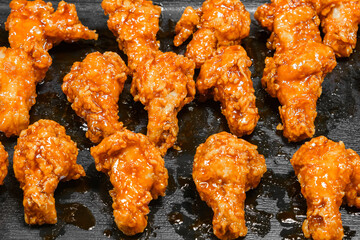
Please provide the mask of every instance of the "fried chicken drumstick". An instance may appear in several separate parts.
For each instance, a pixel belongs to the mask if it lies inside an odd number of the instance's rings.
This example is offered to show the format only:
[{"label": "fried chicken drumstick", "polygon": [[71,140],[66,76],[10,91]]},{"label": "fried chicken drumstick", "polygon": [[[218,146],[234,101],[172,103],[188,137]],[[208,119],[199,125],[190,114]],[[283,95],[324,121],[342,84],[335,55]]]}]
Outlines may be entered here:
[{"label": "fried chicken drumstick", "polygon": [[259,7],[255,13],[255,17],[261,25],[273,32],[268,42],[268,47],[276,50],[274,57],[266,58],[266,64],[262,81],[262,85],[272,97],[277,97],[282,106],[279,110],[282,123],[277,128],[283,131],[284,136],[290,141],[296,142],[313,136],[315,129],[314,122],[317,114],[316,109],[316,104],[317,100],[321,94],[321,85],[326,74],[332,71],[336,64],[335,55],[332,49],[322,43],[318,26],[320,22],[313,5],[305,0],[301,0],[297,1],[293,0],[273,0],[271,4],[265,4]]},{"label": "fried chicken drumstick", "polygon": [[318,3],[317,8],[318,13],[321,19],[321,23],[322,29],[325,35],[323,42],[327,45],[331,47],[335,52],[338,57],[349,57],[356,45],[357,40],[357,36],[358,26],[360,22],[360,2],[352,0],[312,0]]},{"label": "fried chicken drumstick", "polygon": [[231,132],[239,137],[246,135],[251,134],[256,126],[259,117],[255,102],[256,98],[254,92],[253,84],[251,78],[251,73],[249,69],[252,63],[245,51],[240,45],[234,45],[236,46],[221,47],[202,65],[200,73],[196,83],[196,87],[199,93],[206,96],[209,95],[213,95],[215,100],[221,102],[222,106],[222,112],[226,118]]},{"label": "fried chicken drumstick", "polygon": [[0,185],[2,185],[5,178],[8,172],[8,167],[9,163],[8,158],[8,154],[5,150],[4,147],[0,141]]},{"label": "fried chicken drumstick", "polygon": [[147,135],[152,142],[158,147],[162,155],[165,155],[167,149],[173,146],[176,140],[179,128],[178,125],[177,113],[182,109],[182,107],[193,100],[195,95],[195,83],[193,79],[194,69],[194,62],[184,57],[168,51],[168,53],[157,54],[155,58],[142,65],[140,65],[134,75],[131,90],[133,96],[135,101],[140,101],[145,105],[145,109],[148,111],[148,118]]},{"label": "fried chicken drumstick", "polygon": [[205,143],[200,145],[197,149],[194,160],[193,171],[193,178],[201,198],[204,201],[213,209],[214,213],[213,224],[214,234],[221,239],[234,239],[247,234],[247,229],[245,225],[244,208],[244,204],[246,196],[245,192],[257,186],[266,170],[265,160],[263,156],[256,151],[257,147],[235,136],[225,132],[212,135],[208,138]]},{"label": "fried chicken drumstick", "polygon": [[69,4],[63,1],[60,2],[56,11],[54,11],[51,3],[46,3],[41,0],[30,1],[24,0],[12,0],[10,3],[11,12],[5,25],[7,31],[9,31],[9,40],[11,48],[21,48],[30,54],[36,61],[35,66],[41,69],[46,69],[50,66],[52,61],[48,52],[54,45],[58,44],[62,41],[71,42],[77,41],[81,39],[97,39],[97,34],[81,24],[78,18],[75,6],[74,4]]},{"label": "fried chicken drumstick", "polygon": [[91,155],[94,157],[97,170],[108,174],[114,189],[109,192],[113,199],[114,218],[119,229],[126,235],[134,235],[138,233],[143,232],[147,224],[147,215],[149,211],[148,203],[153,199],[157,199],[160,196],[164,196],[167,185],[168,175],[167,170],[164,166],[164,161],[159,152],[151,142],[143,135],[134,133],[125,129],[106,138],[97,146],[91,148]]},{"label": "fried chicken drumstick", "polygon": [[341,206],[344,195],[349,206],[353,206],[360,207],[360,158],[358,154],[350,149],[345,149],[343,142],[336,143],[322,136],[320,136],[304,144],[294,155],[291,161],[301,186],[301,191],[307,202],[307,218],[304,222],[302,228],[306,239],[311,237],[315,240],[338,240],[342,239],[344,235],[339,207]]},{"label": "fried chicken drumstick", "polygon": [[246,10],[240,0],[206,0],[200,9],[195,10],[191,7],[186,8],[181,18],[178,22],[175,28],[176,35],[174,39],[174,45],[179,46],[191,36],[196,29],[192,39],[188,45],[185,56],[191,59],[196,63],[196,67],[200,68],[203,63],[215,52],[218,47],[223,46],[235,45],[240,44],[241,40],[249,35],[250,29],[250,14]]},{"label": "fried chicken drumstick", "polygon": [[111,52],[106,52],[103,54],[96,52],[87,55],[83,61],[74,63],[70,72],[64,78],[62,88],[63,92],[67,95],[67,99],[72,103],[72,107],[79,116],[85,119],[88,125],[88,130],[86,135],[92,142],[97,143],[106,137],[122,129],[123,125],[118,119],[118,104],[119,96],[123,89],[129,71],[122,59],[118,54]]},{"label": "fried chicken drumstick", "polygon": [[59,3],[58,11],[54,12],[51,3],[46,3],[41,0],[30,1],[22,0],[14,0],[10,2],[11,12],[8,18],[5,26],[9,33],[10,49],[0,48],[0,104],[1,108],[0,115],[0,131],[4,132],[6,136],[19,135],[22,130],[27,128],[29,124],[29,111],[35,103],[36,93],[36,84],[42,80],[51,64],[52,60],[47,51],[52,48],[54,44],[64,41],[72,42],[81,39],[96,39],[97,36],[94,31],[90,31],[79,22],[74,4],[68,4],[63,1]]},{"label": "fried chicken drumstick", "polygon": [[85,176],[84,168],[76,163],[78,151],[76,145],[65,132],[65,128],[53,121],[49,120],[40,120],[21,132],[14,152],[13,165],[15,176],[20,183],[20,187],[24,190],[24,198],[23,202],[25,214],[25,222],[28,224],[55,224],[57,221],[57,216],[55,206],[54,192],[60,180],[67,181],[73,179],[77,179],[81,176]]},{"label": "fried chicken drumstick", "polygon": [[164,53],[158,50],[159,43],[156,39],[156,34],[159,29],[159,17],[162,10],[150,1],[142,0],[138,1],[132,0],[123,0],[119,1],[111,0],[103,0],[102,5],[106,14],[109,14],[108,26],[117,38],[120,48],[127,54],[128,58],[129,67],[133,75],[133,80],[131,88],[131,92],[135,101],[141,101],[148,113],[149,118],[147,135],[152,142],[160,149],[162,155],[166,154],[167,149],[173,146],[176,140],[178,132],[178,125],[177,114],[184,105],[192,101],[195,95],[195,83],[193,79],[195,64],[187,58],[170,52]]}]

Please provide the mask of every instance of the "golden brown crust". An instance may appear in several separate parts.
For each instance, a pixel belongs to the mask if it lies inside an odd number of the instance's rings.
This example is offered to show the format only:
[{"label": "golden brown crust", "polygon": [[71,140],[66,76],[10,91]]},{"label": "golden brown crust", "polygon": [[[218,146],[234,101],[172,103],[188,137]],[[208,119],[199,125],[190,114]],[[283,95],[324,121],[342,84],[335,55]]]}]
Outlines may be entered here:
[{"label": "golden brown crust", "polygon": [[30,118],[29,111],[35,103],[36,93],[36,84],[39,80],[40,77],[37,70],[33,67],[34,61],[27,53],[20,49],[14,49],[2,47],[0,49],[0,127],[0,131],[4,132],[7,137],[14,135],[19,135],[22,130],[28,127]]},{"label": "golden brown crust", "polygon": [[25,222],[28,224],[55,224],[57,221],[57,216],[55,206],[54,192],[60,180],[65,181],[78,178],[85,175],[84,169],[76,163],[78,151],[76,145],[65,132],[65,128],[53,121],[49,120],[41,120],[29,126],[28,129],[22,131],[18,139],[14,154],[13,165],[15,176],[20,183],[20,187],[24,190],[24,198],[23,202],[25,215]]},{"label": "golden brown crust", "polygon": [[197,149],[194,160],[193,171],[193,178],[201,198],[204,201],[213,209],[214,213],[213,224],[214,234],[221,239],[233,239],[246,235],[247,229],[245,225],[244,210],[245,192],[257,186],[266,170],[265,158],[256,151],[257,147],[235,136],[225,132],[212,135],[208,138],[205,143],[200,145]]},{"label": "golden brown crust", "polygon": [[344,234],[342,224],[339,208],[342,204],[342,200],[345,194],[349,205],[356,205],[360,202],[358,196],[360,192],[358,188],[359,179],[358,175],[360,167],[360,157],[351,149],[346,149],[342,142],[337,143],[330,140],[325,137],[321,136],[315,138],[301,146],[299,150],[295,153],[291,161],[301,186],[303,195],[307,201],[308,208],[307,213],[307,218],[304,222],[302,227],[305,237],[309,238],[311,237],[315,240],[329,240],[342,239]]},{"label": "golden brown crust", "polygon": [[102,7],[107,15],[109,15],[108,26],[109,28],[117,38],[119,44],[119,48],[127,54],[128,58],[128,65],[131,71],[135,71],[140,63],[154,56],[158,50],[159,46],[159,43],[156,39],[156,35],[159,29],[159,20],[161,9],[159,6],[155,6],[151,1],[143,0],[102,0]]},{"label": "golden brown crust", "polygon": [[147,224],[147,215],[149,211],[148,203],[153,199],[157,199],[160,196],[164,196],[167,185],[168,175],[167,170],[164,166],[164,161],[161,156],[159,151],[155,148],[154,144],[149,141],[145,135],[134,133],[125,129],[106,138],[97,146],[91,148],[91,155],[94,157],[97,170],[106,173],[110,176],[110,181],[115,188],[109,192],[113,199],[114,218],[117,225],[120,230],[127,235],[134,235],[143,231]]},{"label": "golden brown crust", "polygon": [[59,4],[56,13],[54,10],[51,3],[46,3],[41,0],[30,1],[24,0],[12,0],[10,3],[11,12],[8,18],[5,26],[9,33],[9,40],[11,48],[21,48],[32,56],[36,60],[35,67],[44,70],[44,75],[52,61],[50,56],[47,51],[51,49],[54,45],[59,43],[62,41],[73,42],[82,39],[97,39],[97,35],[95,31],[91,31],[86,27],[82,25],[78,18],[75,6],[74,4],[69,4],[62,1]]},{"label": "golden brown crust", "polygon": [[322,29],[325,35],[324,38],[324,43],[332,48],[335,52],[338,57],[349,57],[356,45],[357,39],[358,24],[360,23],[360,2],[351,0],[320,0],[321,4],[321,8],[319,8],[318,12],[321,19],[321,23]]},{"label": "golden brown crust", "polygon": [[64,81],[62,87],[63,92],[67,95],[67,99],[72,103],[72,107],[78,115],[86,120],[88,127],[86,135],[92,142],[97,143],[106,137],[122,129],[123,125],[118,119],[118,101],[129,71],[122,59],[118,54],[111,52],[106,52],[103,54],[96,52],[87,55],[83,61],[74,63],[69,73],[64,77]]},{"label": "golden brown crust", "polygon": [[187,47],[186,56],[195,61],[196,67],[200,68],[203,63],[210,57],[217,47],[240,44],[240,40],[248,36],[250,31],[250,14],[246,10],[243,4],[238,0],[206,0],[200,9],[196,10],[187,7],[175,28],[176,34],[173,45],[178,46],[184,42],[191,34],[194,30],[195,24],[198,30],[194,34],[193,38]]},{"label": "golden brown crust", "polygon": [[[264,6],[259,7],[255,15],[259,22],[269,29],[273,29],[273,33],[268,41],[268,47],[277,50],[272,58],[266,58],[266,64],[262,81],[262,85],[272,97],[277,97],[282,106],[279,110],[282,121],[282,125],[278,125],[277,129],[282,130],[285,137],[290,141],[299,141],[313,136],[315,129],[314,123],[316,116],[316,102],[321,94],[321,85],[326,74],[332,71],[336,64],[335,55],[331,48],[323,44],[320,36],[319,25],[320,21],[316,14],[314,6],[311,2],[305,1],[295,1],[278,0]],[[269,22],[273,22],[272,27]]]},{"label": "golden brown crust", "polygon": [[138,67],[133,77],[131,91],[135,101],[141,101],[148,113],[149,118],[147,135],[152,142],[158,147],[162,155],[165,155],[167,149],[173,146],[176,140],[178,129],[177,113],[181,110],[184,105],[192,101],[195,95],[195,83],[193,79],[194,69],[194,63],[187,58],[171,52],[165,53],[159,52],[154,59],[149,60]]},{"label": "golden brown crust", "polygon": [[8,154],[5,150],[4,147],[0,141],[0,185],[2,185],[5,178],[8,172],[8,167],[9,163],[8,158]]},{"label": "golden brown crust", "polygon": [[196,86],[199,93],[203,95],[213,95],[215,100],[221,102],[222,106],[222,112],[226,118],[231,132],[239,137],[246,135],[251,134],[256,126],[259,116],[255,103],[256,98],[254,94],[254,89],[249,68],[252,64],[250,59],[247,55],[245,50],[239,45],[233,45],[235,46],[221,47],[202,65],[200,73],[196,82]]}]

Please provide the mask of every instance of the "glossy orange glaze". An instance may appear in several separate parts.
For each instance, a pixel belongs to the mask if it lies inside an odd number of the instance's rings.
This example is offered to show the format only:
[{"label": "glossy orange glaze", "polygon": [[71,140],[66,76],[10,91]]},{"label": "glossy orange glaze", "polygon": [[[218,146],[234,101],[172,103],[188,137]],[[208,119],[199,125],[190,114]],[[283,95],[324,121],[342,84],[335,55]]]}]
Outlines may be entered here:
[{"label": "glossy orange glaze", "polygon": [[55,224],[57,221],[57,216],[55,206],[54,192],[60,180],[65,181],[78,178],[85,175],[84,169],[76,163],[78,151],[76,145],[65,132],[65,128],[53,121],[49,120],[41,120],[31,125],[25,130],[22,131],[18,139],[14,154],[13,165],[15,176],[20,183],[20,187],[24,190],[24,198],[23,202],[25,214],[25,222],[28,224]]},{"label": "glossy orange glaze", "polygon": [[106,52],[102,54],[98,52],[88,54],[82,62],[75,62],[72,67],[70,72],[64,77],[64,81],[62,85],[63,92],[67,95],[67,99],[72,103],[72,107],[78,115],[86,120],[88,127],[86,135],[92,142],[97,143],[106,137],[122,129],[123,125],[119,120],[118,111],[118,104],[119,96],[123,89],[129,71],[122,59],[118,54],[111,52]]},{"label": "glossy orange glaze", "polygon": [[185,57],[171,52],[163,53],[159,52],[154,59],[150,60],[143,65],[139,65],[133,77],[131,88],[131,92],[135,101],[140,101],[144,104],[149,116],[147,137],[159,148],[162,155],[165,155],[167,149],[173,146],[176,140],[179,128],[178,127],[177,113],[181,110],[184,105],[192,101],[195,95],[195,83],[193,79],[194,71],[194,62]]},{"label": "glossy orange glaze", "polygon": [[113,199],[114,218],[117,225],[120,230],[127,235],[134,235],[143,231],[147,224],[147,215],[149,211],[148,203],[152,200],[165,195],[165,191],[167,186],[168,174],[167,170],[164,166],[164,161],[161,156],[159,151],[155,148],[154,144],[149,141],[147,137],[139,133],[137,134],[125,129],[106,138],[97,146],[91,148],[91,155],[94,157],[97,170],[106,173],[110,176],[110,181],[115,188],[109,192]]},{"label": "glossy orange glaze", "polygon": [[202,65],[200,73],[196,82],[196,86],[199,93],[203,95],[213,95],[215,100],[216,101],[220,101],[222,105],[222,112],[226,118],[230,129],[232,133],[240,137],[246,134],[251,134],[256,126],[259,116],[255,103],[256,98],[254,92],[253,84],[251,78],[251,73],[249,69],[252,63],[244,49],[239,45],[233,45],[235,46],[221,47]]},{"label": "glossy orange glaze", "polygon": [[198,31],[194,33],[194,36],[187,47],[186,56],[195,61],[197,68],[200,68],[203,63],[210,57],[217,47],[240,44],[241,40],[249,35],[250,27],[250,14],[246,10],[243,4],[238,0],[206,0],[200,9],[195,10],[191,8],[187,8],[175,28],[176,34],[174,41],[174,46],[180,46],[196,29],[195,24],[198,30]]},{"label": "glossy orange glaze", "polygon": [[0,49],[0,127],[0,131],[4,132],[7,137],[14,135],[19,135],[22,130],[28,127],[30,118],[29,111],[35,103],[36,93],[36,85],[43,77],[36,68],[33,67],[34,61],[26,52],[20,49],[14,49],[2,47]]},{"label": "glossy orange glaze", "polygon": [[11,48],[21,48],[27,52],[36,60],[35,67],[46,70],[51,64],[52,60],[47,51],[62,41],[73,42],[82,39],[97,39],[97,35],[95,31],[91,31],[86,27],[82,25],[78,18],[75,6],[74,4],[68,4],[61,0],[55,13],[51,3],[46,3],[41,0],[30,1],[24,0],[12,0],[10,3],[11,12],[5,25],[6,28],[9,32],[9,40]]},{"label": "glossy orange glaze", "polygon": [[0,185],[2,185],[5,178],[8,172],[8,167],[9,163],[8,158],[8,154],[5,150],[3,145],[2,145],[0,141]]},{"label": "glossy orange glaze", "polygon": [[357,40],[357,36],[358,26],[360,22],[360,2],[352,0],[316,0],[320,2],[320,6],[317,10],[319,15],[321,19],[321,23],[322,29],[325,35],[324,38],[324,44],[332,47],[338,57],[349,57],[356,45]]},{"label": "glossy orange glaze", "polygon": [[131,71],[135,71],[138,65],[147,59],[152,57],[158,51],[159,43],[156,39],[156,35],[159,29],[159,20],[161,9],[159,6],[155,6],[151,1],[143,0],[102,0],[102,7],[107,15],[109,15],[108,26],[109,28],[117,38],[119,44],[119,48],[127,54],[128,58],[128,65]]},{"label": "glossy orange glaze", "polygon": [[[282,121],[282,125],[278,125],[277,129],[282,130],[285,137],[290,141],[300,141],[304,139],[312,137],[315,131],[314,123],[316,116],[316,102],[321,94],[321,85],[326,74],[330,72],[336,65],[335,54],[331,48],[323,44],[320,36],[319,25],[320,21],[316,14],[314,6],[308,1],[299,1],[275,0],[270,4],[259,7],[255,14],[256,19],[267,28],[274,30],[268,42],[268,47],[276,50],[274,57],[265,59],[266,63],[262,80],[262,85],[272,97],[277,97],[282,106],[279,110]],[[273,19],[273,25],[269,25]]]},{"label": "glossy orange glaze", "polygon": [[256,151],[257,147],[235,136],[225,132],[212,135],[208,138],[205,143],[200,145],[197,149],[194,160],[193,171],[193,178],[201,198],[204,201],[214,210],[213,226],[214,234],[221,239],[234,239],[247,234],[247,229],[245,225],[244,208],[244,204],[246,196],[245,192],[257,186],[266,170],[265,160],[263,156]]},{"label": "glossy orange glaze", "polygon": [[291,161],[301,186],[303,196],[306,198],[308,207],[307,214],[307,218],[304,222],[302,228],[306,239],[311,237],[315,240],[329,240],[342,239],[344,234],[342,224],[339,208],[342,203],[342,199],[346,195],[349,205],[355,205],[360,208],[360,198],[359,183],[360,157],[352,149],[346,149],[342,142],[337,143],[330,140],[325,137],[320,136],[304,144],[294,155]]}]

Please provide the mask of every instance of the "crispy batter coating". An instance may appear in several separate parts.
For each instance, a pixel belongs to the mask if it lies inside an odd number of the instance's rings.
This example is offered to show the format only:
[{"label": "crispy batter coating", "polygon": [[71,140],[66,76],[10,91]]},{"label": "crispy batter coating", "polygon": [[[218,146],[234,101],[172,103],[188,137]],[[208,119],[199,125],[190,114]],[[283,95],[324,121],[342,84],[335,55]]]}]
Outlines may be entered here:
[{"label": "crispy batter coating", "polygon": [[149,211],[148,203],[152,200],[165,195],[165,191],[167,186],[168,174],[167,170],[164,166],[164,161],[153,143],[150,142],[147,137],[139,133],[137,134],[125,129],[106,138],[97,146],[91,148],[91,155],[94,157],[97,170],[108,174],[114,189],[109,192],[113,199],[114,218],[117,225],[120,230],[127,235],[134,235],[143,231],[147,224],[147,215]]},{"label": "crispy batter coating", "polygon": [[342,224],[339,208],[345,195],[350,206],[354,205],[360,207],[359,175],[360,165],[360,157],[352,149],[345,149],[343,142],[336,143],[322,136],[320,136],[304,144],[294,155],[291,161],[301,186],[302,195],[306,198],[308,207],[307,214],[307,218],[304,222],[302,228],[306,239],[311,237],[315,240],[329,240],[342,239],[344,234]]},{"label": "crispy batter coating", "polygon": [[200,9],[195,10],[190,7],[186,8],[181,18],[175,28],[176,35],[174,41],[174,45],[177,46],[181,45],[196,29],[198,29],[194,34],[193,38],[187,46],[186,56],[195,61],[197,68],[200,68],[203,63],[207,60],[218,47],[240,44],[240,40],[248,36],[250,31],[250,14],[246,10],[243,4],[238,0],[206,0]]},{"label": "crispy batter coating", "polygon": [[324,34],[324,44],[332,47],[338,57],[349,57],[356,45],[357,40],[357,36],[358,26],[360,22],[360,2],[352,0],[316,0],[321,2],[318,12],[321,19],[321,24]]},{"label": "crispy batter coating", "polygon": [[[314,123],[316,116],[316,102],[321,94],[321,84],[326,74],[332,71],[336,64],[335,55],[332,49],[322,43],[318,26],[320,22],[315,10],[312,4],[306,1],[284,0],[275,0],[269,5],[262,6],[255,12],[255,17],[262,24],[269,29],[273,29],[273,33],[268,41],[268,47],[276,50],[274,57],[265,59],[266,63],[262,80],[262,85],[272,97],[277,97],[282,106],[279,110],[282,122],[276,129],[282,130],[285,137],[290,141],[299,141],[313,136],[315,129]],[[273,26],[270,27],[271,18],[273,18]]]},{"label": "crispy batter coating", "polygon": [[244,49],[239,45],[233,45],[235,46],[221,47],[202,65],[200,73],[196,82],[196,86],[199,93],[203,95],[213,95],[215,100],[216,101],[220,101],[222,105],[222,112],[226,118],[231,132],[239,137],[246,135],[251,134],[256,126],[259,116],[255,103],[256,98],[254,92],[253,84],[251,78],[251,73],[249,69],[252,63]]},{"label": "crispy batter coating", "polygon": [[159,41],[156,40],[156,35],[159,29],[159,20],[161,9],[159,6],[155,6],[151,1],[143,0],[102,0],[102,7],[107,15],[109,15],[108,26],[109,28],[117,38],[119,48],[127,54],[128,58],[128,65],[131,70],[135,71],[140,63],[147,60],[148,58],[152,58],[159,48]]},{"label": "crispy batter coating", "polygon": [[264,157],[256,151],[257,147],[229,133],[223,132],[213,135],[208,138],[205,143],[200,145],[197,149],[194,160],[193,171],[193,178],[201,198],[204,201],[214,210],[213,226],[214,234],[221,239],[234,239],[247,234],[247,229],[245,225],[244,208],[244,204],[246,196],[245,192],[257,186],[266,170],[266,166]]},{"label": "crispy batter coating", "polygon": [[134,75],[131,87],[131,91],[135,101],[141,101],[148,113],[149,119],[147,129],[147,135],[152,142],[158,147],[162,155],[165,155],[167,149],[173,146],[176,140],[179,128],[178,127],[177,113],[181,110],[184,105],[192,101],[195,95],[195,83],[193,79],[194,69],[194,62],[185,57],[171,52],[163,53],[159,52],[155,58],[139,66]]},{"label": "crispy batter coating", "polygon": [[85,119],[88,125],[88,130],[86,135],[92,142],[97,143],[106,137],[122,129],[123,125],[119,120],[118,111],[118,104],[119,96],[123,89],[129,71],[122,59],[118,54],[111,52],[106,52],[102,54],[98,52],[88,54],[82,62],[75,62],[72,67],[71,71],[64,77],[64,81],[62,87],[63,92],[67,95],[67,99],[72,103],[72,107],[79,116]]},{"label": "crispy batter coating", "polygon": [[78,178],[85,175],[84,169],[76,163],[78,151],[76,145],[65,132],[65,128],[53,121],[49,120],[41,120],[31,125],[25,130],[22,131],[18,139],[14,154],[13,165],[15,176],[20,183],[20,187],[24,190],[24,198],[23,202],[25,214],[25,222],[28,224],[55,224],[57,221],[57,216],[55,206],[54,192],[60,180],[65,181]]},{"label": "crispy batter coating", "polygon": [[8,154],[5,150],[4,147],[0,141],[0,185],[2,185],[5,178],[8,172],[8,164],[9,166],[8,158]]},{"label": "crispy batter coating", "polygon": [[78,18],[75,6],[74,4],[69,4],[63,1],[60,2],[55,13],[51,3],[46,3],[41,0],[30,1],[24,0],[12,0],[10,3],[11,12],[5,25],[6,28],[9,32],[9,40],[11,48],[21,48],[27,52],[36,60],[35,64],[37,68],[47,70],[51,64],[52,60],[47,51],[51,49],[55,45],[61,42],[61,41],[72,42],[82,39],[97,39],[97,35],[95,31],[91,31],[86,27],[82,25]]},{"label": "crispy batter coating", "polygon": [[29,124],[29,111],[35,103],[36,93],[36,85],[43,77],[36,68],[33,67],[34,61],[26,52],[21,49],[14,49],[2,47],[0,49],[0,131],[5,133],[7,137],[14,135],[19,135],[22,130],[27,128]]}]

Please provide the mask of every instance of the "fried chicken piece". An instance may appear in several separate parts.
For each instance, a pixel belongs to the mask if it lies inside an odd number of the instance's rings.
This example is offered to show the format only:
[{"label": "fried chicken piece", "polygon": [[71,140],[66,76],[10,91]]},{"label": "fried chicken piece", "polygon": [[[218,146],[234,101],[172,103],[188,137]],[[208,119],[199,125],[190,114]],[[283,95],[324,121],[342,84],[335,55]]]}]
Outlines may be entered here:
[{"label": "fried chicken piece", "polygon": [[[269,29],[273,29],[273,33],[268,41],[268,47],[276,50],[274,57],[265,59],[266,63],[262,80],[262,85],[272,97],[277,97],[282,107],[279,108],[280,116],[283,122],[276,128],[283,131],[285,137],[290,141],[296,142],[313,136],[315,129],[314,123],[316,116],[316,102],[321,94],[321,85],[325,76],[336,66],[335,54],[331,48],[323,44],[320,36],[320,32],[318,28],[320,21],[312,4],[306,1],[299,1],[275,0],[270,4],[259,7],[255,14],[255,18],[262,24]],[[270,24],[273,18],[273,25]]]},{"label": "fried chicken piece", "polygon": [[25,214],[25,222],[28,224],[55,224],[57,221],[57,216],[55,206],[54,192],[60,180],[65,181],[78,178],[85,175],[84,169],[76,163],[78,151],[76,145],[65,132],[65,128],[53,121],[49,120],[41,120],[31,125],[25,130],[22,131],[18,139],[14,154],[13,165],[15,176],[20,183],[20,187],[24,190],[24,198],[23,202]]},{"label": "fried chicken piece", "polygon": [[9,166],[8,158],[8,154],[5,150],[4,147],[0,141],[0,185],[2,185],[5,178],[8,172],[8,164]]},{"label": "fried chicken piece", "polygon": [[106,52],[102,54],[98,52],[88,54],[82,62],[75,62],[72,67],[71,71],[64,77],[64,81],[62,85],[62,90],[67,96],[68,101],[72,102],[72,107],[79,116],[85,119],[88,125],[88,130],[86,135],[92,142],[97,143],[106,137],[122,129],[123,125],[118,119],[118,104],[119,96],[123,89],[129,71],[122,59],[118,54],[111,52]]},{"label": "fried chicken piece", "polygon": [[186,104],[192,101],[195,95],[195,83],[193,79],[194,69],[194,62],[185,57],[176,54],[171,52],[163,53],[159,52],[154,58],[143,64],[139,65],[134,75],[131,87],[131,93],[134,97],[134,101],[141,101],[148,113],[149,119],[147,129],[147,135],[152,142],[158,147],[162,155],[165,155],[167,149],[173,146],[176,140],[179,128],[178,125],[177,114],[182,108]]},{"label": "fried chicken piece", "polygon": [[5,133],[8,138],[12,135],[19,135],[22,130],[27,128],[29,124],[29,111],[35,103],[36,93],[36,85],[43,77],[41,73],[33,67],[34,61],[26,52],[21,49],[14,49],[3,47],[0,48],[0,131]]},{"label": "fried chicken piece", "polygon": [[349,57],[356,45],[357,37],[358,26],[360,22],[360,2],[351,0],[316,0],[320,2],[318,9],[318,13],[321,19],[321,24],[324,34],[324,43],[332,48],[335,52],[338,57]]},{"label": "fried chicken piece", "polygon": [[126,235],[134,235],[138,233],[143,232],[147,224],[147,215],[149,211],[148,203],[153,199],[157,199],[160,196],[164,196],[167,185],[168,173],[164,165],[164,161],[161,156],[159,151],[155,147],[144,135],[134,133],[125,129],[106,138],[97,146],[91,148],[91,155],[94,157],[97,170],[108,174],[114,189],[109,192],[113,199],[114,218],[119,229]]},{"label": "fried chicken piece", "polygon": [[346,195],[349,205],[355,205],[360,208],[360,199],[356,196],[360,196],[358,188],[359,181],[360,157],[352,149],[346,149],[343,142],[336,143],[322,136],[320,136],[304,144],[294,155],[291,161],[301,186],[301,191],[307,202],[308,209],[307,212],[307,218],[304,222],[302,228],[306,239],[311,237],[315,240],[329,240],[342,239],[344,235],[339,207],[341,206],[343,197]]},{"label": "fried chicken piece", "polygon": [[200,145],[197,149],[194,160],[193,171],[193,178],[201,198],[204,201],[214,210],[213,226],[214,234],[221,239],[234,239],[247,234],[247,229],[245,225],[244,208],[244,204],[246,196],[245,192],[257,186],[266,170],[266,166],[264,157],[256,151],[257,147],[229,133],[223,132],[213,135],[208,138],[205,143]]},{"label": "fried chicken piece", "polygon": [[243,4],[238,0],[206,0],[200,9],[195,10],[190,7],[186,8],[181,18],[175,28],[176,35],[174,41],[174,45],[177,46],[181,45],[197,28],[198,30],[194,33],[193,38],[188,45],[185,56],[195,61],[197,68],[200,68],[203,63],[215,52],[218,47],[223,46],[235,45],[240,44],[241,40],[249,35],[250,29],[250,14],[246,10]]},{"label": "fried chicken piece", "polygon": [[74,4],[69,4],[63,1],[60,2],[55,13],[54,10],[50,2],[46,3],[41,0],[30,1],[24,0],[12,0],[10,3],[11,12],[4,27],[9,31],[9,40],[11,48],[21,48],[27,52],[36,60],[35,64],[37,68],[42,69],[46,72],[52,61],[50,56],[47,51],[51,49],[55,45],[62,41],[71,42],[77,41],[81,39],[97,39],[97,35],[95,31],[91,31],[86,27],[82,25],[78,18],[75,6]]},{"label": "fried chicken piece", "polygon": [[127,54],[128,58],[128,65],[132,72],[136,70],[139,64],[154,56],[157,52],[159,48],[159,41],[156,40],[156,35],[159,29],[159,20],[161,9],[159,6],[155,6],[151,1],[143,0],[102,0],[102,7],[106,15],[109,15],[108,26],[116,37],[119,45],[119,48]]},{"label": "fried chicken piece", "polygon": [[221,47],[202,65],[200,73],[196,82],[196,86],[199,93],[206,96],[210,95],[214,96],[215,101],[220,101],[222,105],[222,112],[226,118],[231,132],[239,137],[246,135],[251,134],[256,126],[259,116],[255,103],[256,98],[254,92],[253,84],[251,78],[251,73],[249,69],[252,63],[245,51],[240,45],[233,45],[235,46]]}]

